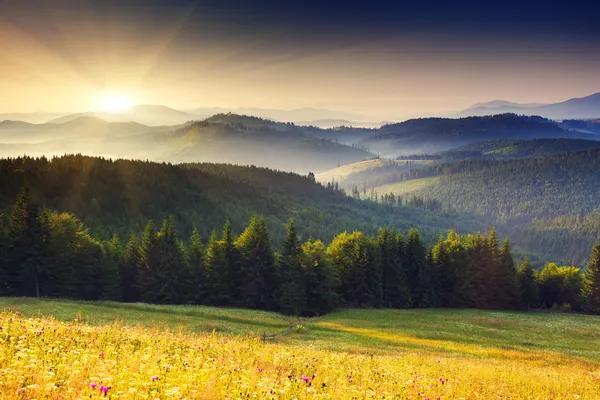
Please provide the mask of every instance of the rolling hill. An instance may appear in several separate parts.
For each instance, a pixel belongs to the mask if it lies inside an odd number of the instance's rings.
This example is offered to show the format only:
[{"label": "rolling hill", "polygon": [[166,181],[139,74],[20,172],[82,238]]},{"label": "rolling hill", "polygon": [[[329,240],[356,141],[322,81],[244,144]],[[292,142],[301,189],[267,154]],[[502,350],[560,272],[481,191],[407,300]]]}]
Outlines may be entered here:
[{"label": "rolling hill", "polygon": [[578,98],[574,98],[561,102],[549,104],[521,104],[498,100],[486,103],[478,103],[456,114],[462,117],[469,116],[481,116],[508,113],[514,113],[524,115],[537,115],[552,119],[562,120],[563,119],[583,119],[598,118],[600,115],[600,93],[596,93],[589,96]]},{"label": "rolling hill", "polygon": [[374,157],[365,150],[337,143],[311,135],[319,128],[308,128],[251,117],[228,114],[219,114],[202,121],[172,126],[148,126],[131,122],[110,122],[95,117],[83,116],[66,122],[35,125],[15,122],[3,122],[0,126],[0,156],[9,157],[26,154],[33,155],[55,155],[79,153],[114,158],[130,158],[174,162],[213,162],[260,166],[303,173],[323,171],[341,165]]},{"label": "rolling hill", "polygon": [[536,158],[549,156],[574,151],[591,149],[600,147],[600,142],[595,140],[575,139],[543,139],[525,140],[515,139],[513,140],[501,140],[480,142],[438,153],[440,159],[444,161],[481,158],[500,159],[531,158]]},{"label": "rolling hill", "polygon": [[484,117],[471,117],[455,119],[445,118],[427,118],[410,120],[397,124],[385,125],[378,130],[377,134],[363,139],[360,144],[381,155],[394,157],[400,155],[433,153],[483,141],[507,139],[562,138],[575,138],[594,139],[594,135],[564,130],[557,124],[547,119],[534,116],[520,116],[513,114],[504,114]]},{"label": "rolling hill", "polygon": [[203,164],[175,165],[123,160],[112,161],[104,159],[81,156],[68,156],[51,159],[32,159],[0,160],[0,215],[3,210],[5,219],[9,214],[8,208],[24,185],[29,187],[34,198],[41,204],[54,210],[74,213],[83,220],[92,232],[108,239],[114,231],[125,237],[131,231],[140,232],[149,219],[160,221],[168,214],[174,215],[182,234],[188,235],[194,225],[205,238],[215,229],[219,229],[229,217],[235,231],[240,232],[247,224],[253,213],[264,214],[275,244],[279,244],[285,235],[285,225],[289,218],[294,218],[301,233],[314,236],[328,242],[335,235],[345,230],[352,231],[356,229],[374,234],[378,226],[389,225],[405,231],[411,226],[423,226],[425,235],[431,239],[437,238],[438,233],[455,226],[459,221],[466,230],[478,231],[485,225],[477,219],[442,213],[433,214],[418,210],[401,208],[395,209],[353,199],[341,192],[325,188],[308,177],[261,168],[218,164]]}]

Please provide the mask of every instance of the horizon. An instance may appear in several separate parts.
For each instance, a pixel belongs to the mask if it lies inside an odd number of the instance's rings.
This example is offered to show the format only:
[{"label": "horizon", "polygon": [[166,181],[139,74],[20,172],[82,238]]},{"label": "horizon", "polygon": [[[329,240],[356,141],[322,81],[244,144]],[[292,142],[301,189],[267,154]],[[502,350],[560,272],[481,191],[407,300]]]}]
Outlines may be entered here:
[{"label": "horizon", "polygon": [[305,108],[325,109],[369,116],[373,120],[394,120],[456,112],[481,102],[503,100],[518,103],[552,103],[591,95],[589,88],[600,87],[600,39],[600,30],[587,3],[530,1],[526,4],[507,2],[478,8],[467,2],[444,4],[403,4],[382,0],[351,6],[336,0],[326,2],[306,1],[302,6],[267,0],[250,5],[241,1],[137,1],[121,4],[115,0],[102,2],[62,0],[51,4],[42,0],[33,0],[25,6],[16,0],[7,0],[0,5],[0,39],[7,49],[0,58],[0,84],[10,96],[0,96],[0,109],[4,113],[71,113],[123,108],[136,104],[158,104],[181,110],[200,108],[255,108],[285,110]]}]

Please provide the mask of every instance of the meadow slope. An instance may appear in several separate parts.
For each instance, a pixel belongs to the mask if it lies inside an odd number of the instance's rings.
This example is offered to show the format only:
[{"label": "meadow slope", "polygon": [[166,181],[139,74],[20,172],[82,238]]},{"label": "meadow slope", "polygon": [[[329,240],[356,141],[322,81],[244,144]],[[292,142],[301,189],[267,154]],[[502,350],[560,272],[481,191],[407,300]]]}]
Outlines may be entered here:
[{"label": "meadow slope", "polygon": [[0,299],[0,339],[4,344],[0,349],[0,394],[3,399],[83,398],[162,399],[264,398],[383,399],[484,399],[499,398],[522,399],[600,399],[600,318],[594,316],[463,310],[345,310],[307,321],[287,335],[264,344],[259,338],[261,332],[274,333],[288,325],[286,318],[266,312],[191,306],[153,306],[140,304],[90,303],[20,299]]}]

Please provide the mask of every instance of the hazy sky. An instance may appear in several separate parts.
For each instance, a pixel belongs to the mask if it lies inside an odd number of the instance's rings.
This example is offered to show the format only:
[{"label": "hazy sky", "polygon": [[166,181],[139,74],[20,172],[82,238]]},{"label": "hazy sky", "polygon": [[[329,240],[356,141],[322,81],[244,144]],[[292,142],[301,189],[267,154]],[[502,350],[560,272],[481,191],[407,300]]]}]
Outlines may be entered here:
[{"label": "hazy sky", "polygon": [[0,112],[61,111],[83,111],[94,108],[105,91],[128,96],[135,103],[163,104],[178,108],[221,106],[279,108],[316,107],[350,111],[386,118],[426,115],[465,108],[476,102],[503,99],[521,102],[551,102],[600,92],[600,15],[592,1],[443,1],[327,1],[215,0],[209,1],[151,0],[0,0]]}]

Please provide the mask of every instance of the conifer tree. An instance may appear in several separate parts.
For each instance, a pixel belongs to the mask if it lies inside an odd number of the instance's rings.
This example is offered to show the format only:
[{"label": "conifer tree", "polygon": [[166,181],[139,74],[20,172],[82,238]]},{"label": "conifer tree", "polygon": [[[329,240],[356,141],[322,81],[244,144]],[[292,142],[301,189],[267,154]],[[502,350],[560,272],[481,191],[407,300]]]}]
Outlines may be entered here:
[{"label": "conifer tree", "polygon": [[517,276],[518,285],[520,296],[520,308],[534,308],[539,306],[540,300],[539,289],[535,274],[527,257],[518,269]]},{"label": "conifer tree", "polygon": [[136,235],[132,233],[129,237],[124,250],[124,258],[121,272],[121,276],[123,296],[123,301],[128,302],[136,302],[141,301],[138,284],[141,261],[140,246]]},{"label": "conifer tree", "polygon": [[190,299],[187,297],[190,293],[191,275],[186,261],[184,248],[177,235],[174,218],[170,216],[164,219],[161,229],[158,234],[159,261],[158,265],[157,274],[159,282],[158,289],[158,295],[160,303],[173,304],[189,303]]},{"label": "conifer tree", "polygon": [[232,294],[230,289],[232,285],[232,278],[229,273],[223,247],[218,238],[217,232],[213,231],[209,239],[205,254],[204,263],[204,268],[207,278],[207,294],[203,300],[203,304],[220,305],[231,305],[233,302]]},{"label": "conifer tree", "polygon": [[227,219],[223,229],[220,244],[222,248],[224,260],[224,269],[220,272],[220,276],[219,280],[223,291],[229,300],[230,303],[236,303],[232,300],[237,296],[237,288],[240,288],[243,284],[245,279],[243,275],[240,271],[240,255],[238,249],[235,245],[235,238],[232,229],[230,220]]},{"label": "conifer tree", "polygon": [[497,293],[500,297],[496,300],[496,304],[499,308],[508,309],[513,309],[519,306],[519,287],[516,275],[516,271],[510,245],[508,238],[504,238],[498,258],[495,279],[495,286],[497,289]]},{"label": "conifer tree", "polygon": [[45,251],[45,243],[47,232],[37,206],[31,198],[29,190],[26,186],[18,196],[10,216],[8,235],[8,246],[5,262],[3,268],[3,278],[2,291],[4,295],[15,296],[26,296],[39,297],[40,290],[39,273],[46,260]]},{"label": "conifer tree", "polygon": [[251,219],[250,224],[238,238],[235,243],[240,252],[241,258],[240,271],[244,281],[239,288],[240,305],[244,307],[273,310],[278,307],[276,295],[278,291],[277,284],[277,272],[274,263],[274,259],[270,244],[269,235],[264,218],[254,215]]},{"label": "conifer tree", "polygon": [[142,235],[140,247],[140,258],[139,281],[138,281],[141,300],[147,303],[157,303],[160,299],[159,293],[160,281],[158,271],[160,259],[160,251],[159,247],[158,236],[155,225],[153,221],[149,221],[146,226]]},{"label": "conifer tree", "polygon": [[209,295],[208,290],[208,279],[204,265],[204,256],[202,240],[198,230],[194,226],[190,240],[187,257],[189,268],[192,278],[192,285],[190,285],[190,292],[188,296],[192,303],[197,304],[206,304],[206,297]]},{"label": "conifer tree", "polygon": [[421,234],[415,229],[411,229],[408,234],[407,240],[405,246],[405,269],[411,293],[414,307],[424,307],[426,299],[421,282],[425,277],[425,268],[426,250],[423,244]]},{"label": "conifer tree", "polygon": [[586,272],[585,271],[584,286],[582,292],[582,296],[584,301],[584,305],[587,311],[596,314],[600,314],[600,241],[598,241],[593,248]]},{"label": "conifer tree", "polygon": [[339,277],[328,261],[325,247],[322,241],[311,238],[302,245],[301,263],[306,277],[306,314],[312,316],[323,315],[332,311],[338,305],[338,298],[337,289],[340,283]]},{"label": "conifer tree", "polygon": [[406,244],[402,234],[398,233],[394,239],[394,249],[396,254],[395,259],[395,266],[393,271],[395,275],[396,285],[395,284],[396,292],[390,295],[393,302],[391,307],[398,308],[409,308],[413,306],[413,300],[411,294],[411,290],[406,275]]},{"label": "conifer tree", "polygon": [[120,273],[123,267],[124,262],[123,257],[123,250],[121,242],[118,236],[115,233],[110,241],[104,246],[103,259],[100,265],[102,269],[100,276],[100,280],[102,287],[102,291],[100,297],[103,300],[118,301],[122,301],[122,283]]},{"label": "conifer tree", "polygon": [[287,227],[287,236],[282,245],[282,250],[279,259],[279,282],[280,286],[279,301],[279,309],[281,313],[288,315],[302,315],[306,310],[306,295],[305,278],[301,264],[301,249],[297,231],[293,220],[289,220]]}]

